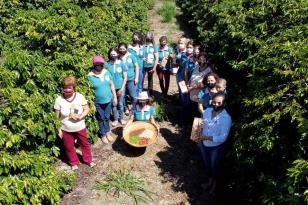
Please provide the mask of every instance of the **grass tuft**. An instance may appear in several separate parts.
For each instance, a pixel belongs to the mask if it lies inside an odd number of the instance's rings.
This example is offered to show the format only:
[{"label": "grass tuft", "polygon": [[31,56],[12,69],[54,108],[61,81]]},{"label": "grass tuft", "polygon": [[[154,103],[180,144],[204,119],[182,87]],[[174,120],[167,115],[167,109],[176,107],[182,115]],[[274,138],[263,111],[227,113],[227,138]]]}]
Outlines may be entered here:
[{"label": "grass tuft", "polygon": [[132,172],[131,170],[124,169],[120,169],[114,171],[108,175],[106,177],[102,182],[97,182],[97,183],[94,187],[94,189],[99,190],[104,190],[107,194],[111,192],[113,192],[113,196],[117,196],[119,199],[120,193],[123,193],[132,198],[133,198],[136,204],[140,204],[142,202],[147,202],[150,200],[154,201],[152,200],[154,199],[150,196],[154,194],[154,193],[146,189],[146,186],[144,178],[135,176]]},{"label": "grass tuft", "polygon": [[158,10],[158,14],[162,16],[163,18],[163,22],[171,22],[174,17],[176,14],[176,9],[175,2],[173,1],[163,1],[161,8]]}]

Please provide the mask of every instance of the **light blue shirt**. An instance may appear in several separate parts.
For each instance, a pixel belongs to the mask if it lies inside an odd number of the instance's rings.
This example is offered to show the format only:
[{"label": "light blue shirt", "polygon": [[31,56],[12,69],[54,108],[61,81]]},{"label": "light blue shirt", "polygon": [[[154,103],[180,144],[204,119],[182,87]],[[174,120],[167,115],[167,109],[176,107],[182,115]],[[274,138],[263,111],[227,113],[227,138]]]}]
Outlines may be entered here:
[{"label": "light blue shirt", "polygon": [[136,62],[138,64],[137,60],[132,54],[128,53],[128,57],[127,55],[123,60],[122,58],[122,61],[127,70],[127,79],[128,81],[136,79],[135,78],[135,66]]},{"label": "light blue shirt", "polygon": [[158,54],[159,60],[158,58],[158,63],[161,63],[164,57],[167,56],[168,58],[168,60],[166,66],[161,69],[164,70],[170,70],[171,68],[171,61],[170,54],[174,53],[173,52],[171,48],[167,46],[164,49],[158,48]]},{"label": "light blue shirt", "polygon": [[132,46],[129,46],[128,51],[131,54],[137,59],[138,64],[139,68],[139,72],[142,72],[143,68],[143,58],[142,60],[143,54],[143,48],[141,45],[138,51],[134,50]]},{"label": "light blue shirt", "polygon": [[213,141],[205,140],[203,142],[204,146],[209,147],[217,146],[220,145],[225,142],[228,136],[231,127],[232,121],[230,116],[226,111],[225,109],[212,119],[212,114],[213,108],[207,108],[203,113],[203,123],[202,136],[211,136],[213,137]]},{"label": "light blue shirt", "polygon": [[123,78],[123,73],[127,72],[126,68],[121,60],[116,60],[115,63],[113,63],[110,61],[106,62],[105,65],[107,69],[110,73],[111,74],[113,83],[114,83],[115,89],[117,89],[117,90],[121,88],[123,83],[124,77]]},{"label": "light blue shirt", "polygon": [[213,95],[215,94],[211,94],[208,90],[208,88],[203,88],[205,89],[200,90],[198,94],[198,100],[199,98],[202,102],[202,104],[204,108],[205,109],[213,106],[210,103],[211,98],[212,100],[212,95]]},{"label": "light blue shirt", "polygon": [[156,114],[155,110],[153,106],[147,105],[142,109],[138,106],[140,105],[136,105],[136,109],[133,110],[134,120],[137,121],[149,121],[151,116],[155,116]]},{"label": "light blue shirt", "polygon": [[145,62],[144,60],[144,68],[152,68],[154,66],[155,62],[156,58],[155,60],[155,55],[153,54],[158,53],[158,47],[155,45],[144,45],[142,51],[143,49],[143,55],[145,56],[146,60]]},{"label": "light blue shirt", "polygon": [[111,102],[113,96],[111,91],[110,82],[112,79],[111,75],[107,69],[104,69],[102,73],[103,74],[97,75],[92,72],[89,73],[88,79],[92,84],[94,90],[95,96],[94,102],[97,103],[101,104],[105,104]]}]

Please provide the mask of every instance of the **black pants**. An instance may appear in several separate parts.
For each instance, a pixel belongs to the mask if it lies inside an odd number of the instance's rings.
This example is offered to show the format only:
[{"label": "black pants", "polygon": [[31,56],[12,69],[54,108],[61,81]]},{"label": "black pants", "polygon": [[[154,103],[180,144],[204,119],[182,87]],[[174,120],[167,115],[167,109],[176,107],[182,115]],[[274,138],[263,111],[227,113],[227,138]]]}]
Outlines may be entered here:
[{"label": "black pants", "polygon": [[148,71],[153,71],[153,67],[149,67],[151,68],[144,68],[143,71],[143,79],[142,86],[143,88],[144,77],[145,79],[145,75],[147,72],[148,84],[148,91],[150,96],[154,95],[153,94],[153,73],[155,72],[150,72]]}]

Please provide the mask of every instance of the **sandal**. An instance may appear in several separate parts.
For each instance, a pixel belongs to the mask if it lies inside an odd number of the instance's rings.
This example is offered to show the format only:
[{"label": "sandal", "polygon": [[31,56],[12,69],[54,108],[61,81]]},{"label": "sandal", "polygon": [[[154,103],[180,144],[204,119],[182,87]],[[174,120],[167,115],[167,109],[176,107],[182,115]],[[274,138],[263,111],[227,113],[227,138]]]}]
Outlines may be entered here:
[{"label": "sandal", "polygon": [[92,168],[96,166],[97,165],[93,162],[92,162],[88,165]]},{"label": "sandal", "polygon": [[109,133],[107,133],[106,136],[107,140],[109,140],[109,142],[113,142],[115,140],[111,134]]},{"label": "sandal", "polygon": [[72,166],[71,167],[72,172],[73,171],[78,170],[78,165],[74,165]]},{"label": "sandal", "polygon": [[109,142],[106,136],[105,136],[101,138],[101,140],[104,144],[108,144]]}]

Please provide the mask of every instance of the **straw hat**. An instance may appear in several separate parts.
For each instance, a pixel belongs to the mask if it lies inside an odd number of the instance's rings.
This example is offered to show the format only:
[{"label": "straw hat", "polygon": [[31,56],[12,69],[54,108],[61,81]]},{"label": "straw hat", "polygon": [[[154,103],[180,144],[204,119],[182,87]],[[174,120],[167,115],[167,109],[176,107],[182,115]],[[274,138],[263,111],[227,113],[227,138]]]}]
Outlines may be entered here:
[{"label": "straw hat", "polygon": [[137,98],[137,100],[144,100],[142,101],[149,100],[150,99],[147,92],[145,91],[141,92],[140,92]]}]

